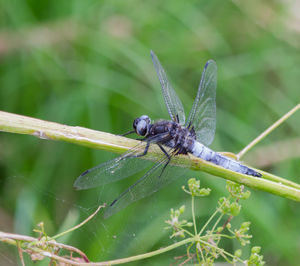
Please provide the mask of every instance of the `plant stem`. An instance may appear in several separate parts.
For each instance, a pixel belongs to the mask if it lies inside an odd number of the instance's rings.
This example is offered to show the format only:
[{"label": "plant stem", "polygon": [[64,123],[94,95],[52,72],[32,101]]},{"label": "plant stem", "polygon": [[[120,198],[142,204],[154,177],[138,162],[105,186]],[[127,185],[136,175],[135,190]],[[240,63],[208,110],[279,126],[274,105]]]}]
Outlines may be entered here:
[{"label": "plant stem", "polygon": [[24,261],[22,249],[20,243],[20,241],[16,241],[17,246],[19,255],[21,262],[22,266],[25,266],[25,262]]},{"label": "plant stem", "polygon": [[[151,257],[161,254],[179,247],[191,242],[193,242],[196,240],[193,238],[188,238],[186,239],[168,246],[164,248],[158,249],[158,250],[147,253],[126,258],[122,259],[113,260],[105,262],[101,262],[101,264],[94,264],[97,265],[109,265],[120,264],[135,261]],[[89,264],[85,264],[88,266],[91,265]],[[93,264],[93,263],[91,264],[92,266]]]},{"label": "plant stem", "polygon": [[219,211],[218,208],[210,217],[202,228],[198,235],[200,237],[203,232],[208,225],[216,215]]},{"label": "plant stem", "polygon": [[55,239],[60,237],[73,231],[77,229],[85,224],[90,220],[98,213],[100,209],[105,207],[105,205],[100,205],[96,210],[96,211],[89,216],[89,217],[79,224],[67,230],[56,235],[50,238],[54,240]]},{"label": "plant stem", "polygon": [[197,242],[196,245],[196,251],[197,259],[200,266],[201,262],[198,251],[198,249],[201,255],[202,261],[205,262],[205,259],[202,251],[201,246],[199,242]]},{"label": "plant stem", "polygon": [[[199,242],[203,243],[205,246],[210,246],[208,247],[214,248],[220,252],[221,252],[227,255],[228,256],[232,257],[232,258],[236,257],[234,255],[228,252],[227,252],[224,250],[220,248],[219,247],[212,244],[206,241],[204,241],[200,239]],[[236,258],[241,262],[243,261],[239,258]]]},{"label": "plant stem", "polygon": [[197,229],[196,224],[195,213],[194,204],[195,198],[196,197],[192,196],[191,205],[192,203],[192,216],[194,227],[194,232],[196,236],[197,234]]},{"label": "plant stem", "polygon": [[252,148],[259,142],[269,134],[286,120],[297,111],[300,107],[300,103],[299,103],[287,113],[278,120],[261,134],[256,138],[242,150],[237,154],[237,158],[239,159],[243,156]]},{"label": "plant stem", "polygon": [[214,231],[216,227],[219,223],[223,217],[225,215],[221,213],[219,217],[213,226],[211,230],[211,232],[215,232]]},{"label": "plant stem", "polygon": [[[176,248],[198,240],[198,237],[191,237],[163,248],[150,252],[139,255],[134,256],[125,258],[102,262],[90,262],[86,263],[82,262],[78,262],[65,258],[44,250],[36,246],[33,246],[35,252],[50,258],[58,261],[63,262],[69,265],[92,266],[113,265],[126,263],[143,259],[148,258],[167,252]],[[0,230],[0,241],[1,241],[17,246],[17,241],[38,242],[38,239],[30,237],[2,232]],[[51,243],[60,247],[63,244],[58,243]]]},{"label": "plant stem", "polygon": [[[122,153],[135,146],[140,143],[139,141],[107,133],[97,131],[80,127],[74,127],[23,116],[0,111],[0,131],[23,134],[29,134],[39,138],[51,140],[60,140],[86,146],[93,148],[105,150],[118,153]],[[176,166],[185,167],[189,167],[194,170],[200,170],[222,178],[246,185],[246,186],[264,191],[283,197],[291,199],[296,201],[300,201],[300,185],[291,181],[276,176],[269,173],[257,170],[263,174],[263,178],[257,178],[232,171],[198,158],[192,155],[188,156],[184,155],[178,155],[178,160],[176,160]],[[155,145],[151,145],[148,154],[144,157],[145,159],[154,160],[161,156],[161,151]]]}]

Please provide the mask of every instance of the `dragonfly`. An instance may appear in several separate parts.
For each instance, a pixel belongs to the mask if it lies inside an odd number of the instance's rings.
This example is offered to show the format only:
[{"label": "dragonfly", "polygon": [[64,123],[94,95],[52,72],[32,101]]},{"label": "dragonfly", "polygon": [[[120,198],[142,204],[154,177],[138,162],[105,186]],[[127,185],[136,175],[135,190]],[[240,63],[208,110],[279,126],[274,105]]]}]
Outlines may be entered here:
[{"label": "dragonfly", "polygon": [[[129,177],[143,170],[146,170],[142,177],[117,197],[108,207],[104,214],[105,219],[106,218],[118,212],[130,204],[147,196],[148,196],[174,181],[178,177],[183,176],[185,171],[178,171],[178,160],[180,154],[187,155],[191,154],[199,158],[235,172],[257,177],[262,176],[259,172],[233,159],[220,154],[214,151],[208,147],[214,139],[216,126],[216,98],[217,76],[217,66],[214,60],[208,60],[204,67],[198,89],[197,94],[188,117],[186,121],[183,105],[180,100],[168,79],[166,73],[157,57],[153,51],[151,51],[152,60],[161,85],[163,97],[171,120],[162,120],[152,123],[149,116],[143,115],[135,119],[133,123],[133,130],[122,135],[135,133],[142,138],[139,144],[118,157],[88,170],[81,174],[74,183],[75,189],[87,189],[103,185]],[[148,152],[151,145],[156,145],[161,150],[161,154],[154,162],[144,159]]]}]

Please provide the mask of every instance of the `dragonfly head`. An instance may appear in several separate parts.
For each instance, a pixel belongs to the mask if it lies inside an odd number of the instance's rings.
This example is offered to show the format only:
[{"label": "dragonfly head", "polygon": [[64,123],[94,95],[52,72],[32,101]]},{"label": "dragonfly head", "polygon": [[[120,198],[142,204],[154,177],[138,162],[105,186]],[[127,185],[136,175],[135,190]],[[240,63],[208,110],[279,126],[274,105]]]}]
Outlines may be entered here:
[{"label": "dragonfly head", "polygon": [[146,115],[144,115],[140,117],[135,119],[133,123],[133,127],[136,133],[141,136],[146,136],[149,132],[151,122],[150,118]]}]

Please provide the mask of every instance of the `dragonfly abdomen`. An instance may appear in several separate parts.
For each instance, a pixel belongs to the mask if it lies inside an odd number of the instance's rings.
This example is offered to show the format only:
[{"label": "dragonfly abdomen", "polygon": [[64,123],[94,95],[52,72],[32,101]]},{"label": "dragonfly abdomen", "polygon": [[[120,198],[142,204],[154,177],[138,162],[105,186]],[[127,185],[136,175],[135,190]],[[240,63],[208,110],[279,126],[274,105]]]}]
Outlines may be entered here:
[{"label": "dragonfly abdomen", "polygon": [[261,174],[250,168],[232,159],[217,153],[195,140],[192,148],[190,152],[195,156],[197,157],[213,163],[220,166],[235,172],[237,172],[248,175],[259,177],[261,176]]}]

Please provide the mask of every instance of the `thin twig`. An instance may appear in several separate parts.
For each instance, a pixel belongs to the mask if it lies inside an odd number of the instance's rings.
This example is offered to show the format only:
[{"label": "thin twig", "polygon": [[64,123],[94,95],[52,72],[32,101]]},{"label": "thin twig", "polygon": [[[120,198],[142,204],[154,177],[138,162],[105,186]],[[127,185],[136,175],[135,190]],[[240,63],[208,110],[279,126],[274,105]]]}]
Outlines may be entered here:
[{"label": "thin twig", "polygon": [[194,255],[188,257],[188,258],[178,265],[178,266],[182,266],[188,262],[193,259],[194,256],[195,258],[196,254],[192,254]]},{"label": "thin twig", "polygon": [[300,157],[300,137],[296,137],[294,138],[290,138],[282,140],[275,141],[269,144],[261,146],[255,148],[251,153],[247,154],[247,160],[252,164],[262,168],[266,168],[284,161],[295,159]]},{"label": "thin twig", "polygon": [[285,121],[292,115],[300,108],[300,103],[293,108],[278,120],[261,134],[256,138],[242,150],[237,154],[237,158],[239,159],[243,156],[252,148],[259,142],[269,134],[280,125]]},{"label": "thin twig", "polygon": [[51,239],[55,239],[60,237],[77,229],[85,224],[90,220],[98,213],[100,209],[105,207],[107,205],[103,204],[105,205],[100,205],[96,210],[94,213],[92,213],[89,217],[79,224],[78,224],[75,226],[67,230],[56,235],[52,237],[51,238]]},{"label": "thin twig", "polygon": [[195,202],[195,196],[192,195],[192,199],[191,201],[192,207],[191,205],[192,210],[192,214],[194,229],[194,234],[197,235],[197,228],[195,216],[195,208],[194,204],[195,206],[194,200]]},{"label": "thin twig", "polygon": [[52,245],[60,248],[63,249],[67,250],[71,252],[74,252],[81,256],[82,258],[85,262],[89,262],[89,260],[86,254],[82,251],[75,247],[61,243],[59,243],[55,241],[48,241],[50,242],[46,242],[50,245]]},{"label": "thin twig", "polygon": [[[233,215],[230,215],[227,219],[222,226],[222,231],[226,228],[227,224],[229,224],[233,218]],[[239,199],[237,199],[236,201],[238,204],[239,200]],[[219,234],[222,232],[218,232],[215,234]]]},{"label": "thin twig", "polygon": [[[38,247],[39,246],[34,246],[34,252],[51,259],[71,265],[80,266],[94,266],[113,265],[126,263],[152,257],[172,250],[196,240],[193,238],[186,239],[163,248],[150,252],[130,257],[102,262],[83,262],[73,261],[78,258],[68,259],[44,250]],[[0,241],[1,241],[16,245],[16,241],[20,240],[28,242],[38,242],[37,238],[30,237],[22,235],[6,233],[0,231]],[[49,242],[58,247],[62,247],[62,245],[58,243],[54,242]],[[65,247],[67,245],[63,245]]]},{"label": "thin twig", "polygon": [[25,266],[25,262],[24,261],[22,247],[21,249],[20,243],[18,240],[16,244],[17,244],[18,253],[21,261],[22,266]]},{"label": "thin twig", "polygon": [[[0,241],[8,243],[16,246],[20,245],[20,242],[27,242],[31,244],[36,244],[29,247],[27,246],[28,250],[29,249],[34,247],[36,252],[37,245],[41,243],[40,239],[28,236],[10,233],[2,232],[0,230]],[[61,248],[68,250],[72,252],[76,252],[78,254],[82,257],[84,261],[88,262],[89,261],[85,253],[80,250],[72,246],[67,245],[65,244],[59,243],[53,240],[49,240],[51,241],[47,241],[47,244],[54,247]]]}]

